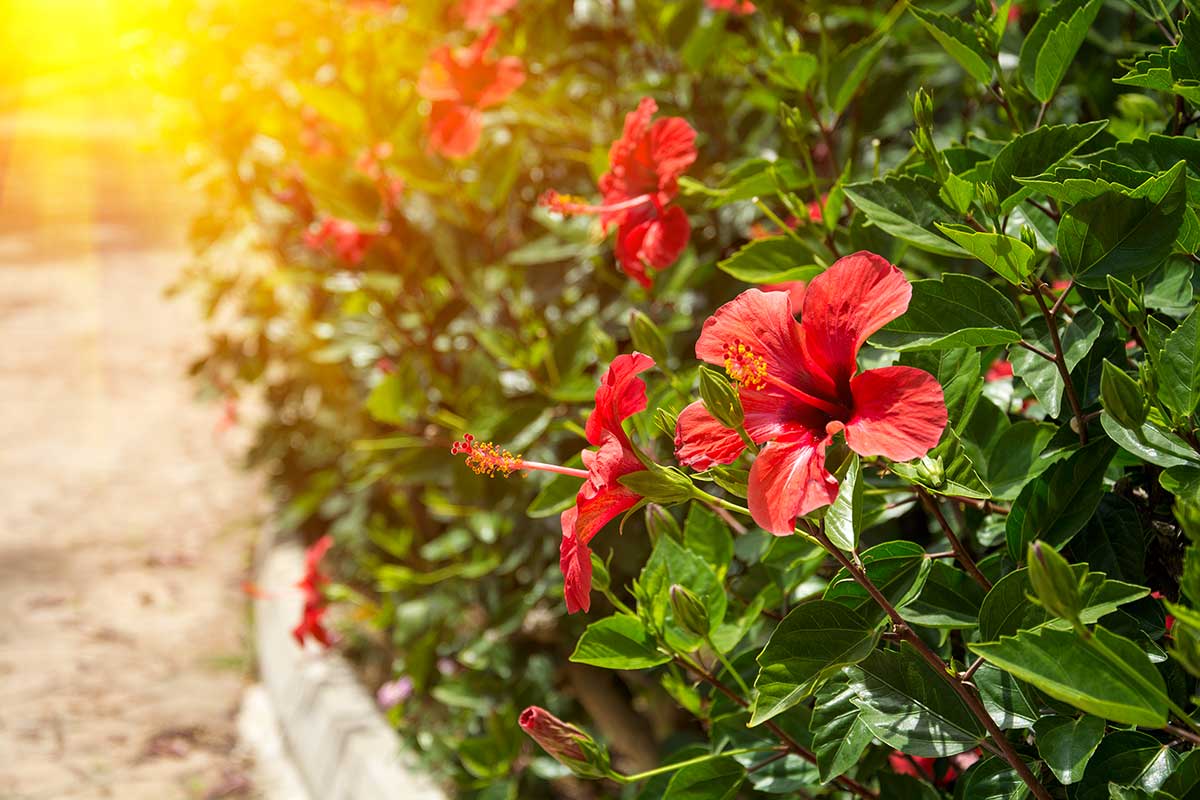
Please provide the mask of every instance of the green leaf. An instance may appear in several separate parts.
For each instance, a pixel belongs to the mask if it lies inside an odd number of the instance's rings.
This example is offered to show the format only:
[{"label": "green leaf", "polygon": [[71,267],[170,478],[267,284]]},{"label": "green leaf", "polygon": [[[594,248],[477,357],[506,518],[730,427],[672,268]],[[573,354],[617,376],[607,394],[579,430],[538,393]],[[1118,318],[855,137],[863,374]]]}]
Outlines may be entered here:
[{"label": "green leaf", "polygon": [[1200,309],[1194,309],[1167,339],[1160,360],[1158,397],[1168,409],[1184,419],[1191,416],[1200,402]]},{"label": "green leaf", "polygon": [[1002,730],[1031,728],[1040,717],[1039,702],[1033,698],[1033,690],[1007,672],[985,663],[976,671],[973,681],[979,692],[981,700],[988,714]]},{"label": "green leaf", "polygon": [[971,418],[981,395],[984,382],[980,352],[973,349],[912,351],[902,353],[898,363],[902,365],[916,367],[932,374],[942,386],[944,399],[947,408],[950,428],[961,433]]},{"label": "green leaf", "polygon": [[825,600],[812,600],[797,606],[781,621],[757,659],[761,669],[754,683],[755,695],[750,726],[756,726],[789,709],[811,694],[819,681],[843,667],[861,660],[871,653],[878,639],[878,633],[870,623],[857,613],[838,603]]},{"label": "green leaf", "polygon": [[910,7],[912,12],[930,33],[956,61],[960,63],[975,80],[984,85],[991,84],[993,68],[993,60],[981,42],[975,27],[960,19],[938,12]]},{"label": "green leaf", "polygon": [[997,290],[982,280],[967,275],[948,273],[940,280],[917,280],[912,283],[913,292],[907,313],[886,326],[871,338],[877,346],[898,350],[970,348],[1012,343],[1020,339],[1020,321],[1011,302]]},{"label": "green leaf", "polygon": [[662,800],[732,800],[737,794],[739,788],[746,776],[746,770],[733,757],[724,757],[684,767],[675,773],[668,784]]},{"label": "green leaf", "polygon": [[1064,265],[1081,285],[1091,288],[1106,288],[1106,276],[1110,275],[1127,282],[1132,278],[1145,276],[1161,264],[1171,252],[1183,222],[1185,206],[1185,172],[1181,162],[1164,175],[1158,190],[1141,197],[1113,191],[1075,205],[1064,214],[1058,228],[1057,246]]},{"label": "green leaf", "polygon": [[1144,562],[1147,543],[1138,510],[1130,500],[1115,494],[1105,494],[1090,520],[1071,541],[1068,549],[1079,556],[1072,560],[1081,561],[1086,560],[1089,569],[1126,582],[1141,583],[1145,581]]},{"label": "green leaf", "polygon": [[976,470],[958,434],[951,429],[946,432],[941,443],[928,454],[929,458],[940,460],[942,464],[942,475],[939,481],[921,471],[919,462],[897,463],[892,465],[892,471],[898,476],[912,483],[920,485],[934,493],[948,496],[987,499],[993,495]]},{"label": "green leaf", "polygon": [[936,233],[932,228],[934,222],[954,219],[956,215],[940,201],[938,186],[932,179],[922,176],[893,174],[879,179],[846,185],[845,192],[857,208],[866,216],[868,221],[882,230],[923,250],[941,255],[963,257],[967,251]]},{"label": "green leaf", "polygon": [[1096,646],[1091,646],[1073,631],[1047,627],[1003,637],[997,642],[970,644],[970,649],[988,662],[1030,683],[1051,697],[1070,704],[1088,713],[1121,723],[1159,728],[1167,723],[1167,696],[1163,679],[1144,652],[1133,642],[1097,626],[1091,634]]},{"label": "green leaf", "polygon": [[817,57],[811,53],[802,52],[798,53],[786,53],[777,57],[768,72],[768,78],[775,84],[784,88],[804,92],[816,73],[819,65]]},{"label": "green leaf", "polygon": [[[1023,568],[1014,571],[998,580],[985,598],[979,613],[979,639],[986,641],[996,640],[999,636],[1014,634],[1020,629],[1031,630],[1046,626],[1069,630],[1070,624],[1051,616],[1041,607],[1028,599],[1032,592],[1027,570]],[[1125,604],[1145,596],[1150,592],[1145,587],[1110,579],[1103,573],[1088,570],[1087,564],[1076,564],[1071,567],[1081,580],[1080,593],[1083,606],[1080,616],[1083,623],[1088,624],[1095,622]]]},{"label": "green leaf", "polygon": [[862,710],[861,720],[884,744],[911,755],[937,757],[957,754],[978,746],[985,736],[983,727],[964,702],[941,676],[935,672],[906,642],[899,651],[876,651],[868,658],[848,670],[850,685],[856,691],[853,700]]},{"label": "green leaf", "polygon": [[815,264],[812,250],[787,235],[751,241],[729,257],[719,262],[717,267],[737,279],[748,283],[759,284],[799,280],[809,281],[823,270]]},{"label": "green leaf", "polygon": [[558,516],[561,512],[575,503],[580,484],[578,480],[569,476],[554,475],[542,488],[530,503],[526,510],[526,515],[534,519],[554,516]]},{"label": "green leaf", "polygon": [[833,504],[829,506],[825,516],[825,531],[831,542],[844,551],[850,552],[856,548],[863,518],[863,490],[864,482],[861,475],[860,459],[857,454],[852,454],[849,460],[849,465],[840,485],[838,494]]},{"label": "green leaf", "polygon": [[1196,464],[1199,455],[1178,437],[1160,430],[1147,422],[1139,431],[1130,431],[1119,424],[1106,413],[1101,413],[1101,423],[1108,436],[1124,450],[1148,462],[1161,467],[1171,467]]},{"label": "green leaf", "polygon": [[1022,800],[1029,795],[1029,790],[1020,776],[1004,759],[990,756],[975,763],[959,778],[954,782],[955,800]]},{"label": "green leaf", "polygon": [[1026,37],[1020,52],[1019,67],[1022,80],[1035,98],[1044,103],[1049,101],[1057,89],[1102,5],[1104,0],[1061,0],[1040,16]]},{"label": "green leaf", "polygon": [[882,51],[888,40],[881,30],[841,51],[830,63],[825,82],[826,97],[831,108],[836,114],[840,114],[850,102]]},{"label": "green leaf", "polygon": [[813,751],[816,756],[821,782],[828,782],[847,771],[857,763],[873,739],[872,731],[861,721],[861,709],[854,703],[855,689],[844,676],[826,682],[817,693],[812,719],[812,728],[814,732]]},{"label": "green leaf", "polygon": [[1103,130],[1107,121],[1099,121],[1084,124],[1044,126],[1033,131],[1016,136],[997,154],[991,165],[990,179],[1001,202],[1001,212],[1008,213],[1033,192],[1033,187],[1024,186],[1021,179],[1039,176],[1061,163]]},{"label": "green leaf", "polygon": [[667,644],[674,648],[690,652],[701,645],[700,639],[682,628],[674,619],[674,613],[669,600],[669,588],[671,584],[681,584],[693,592],[705,605],[711,627],[716,628],[724,621],[727,600],[724,588],[711,567],[698,555],[685,549],[668,536],[660,536],[634,587],[634,593],[638,600],[638,614],[650,622],[652,628],[662,631]]},{"label": "green leaf", "polygon": [[[1178,800],[1197,800],[1197,789],[1200,789],[1200,751],[1192,750],[1179,761],[1174,770],[1161,786],[1161,792],[1169,798],[1174,798]],[[1160,796],[1155,800],[1166,800]]]},{"label": "green leaf", "polygon": [[1064,461],[1058,462],[1024,488],[1013,505],[1006,523],[1006,537],[1010,555],[1017,560],[1023,558],[1027,545],[1038,538],[1057,549],[1066,544],[1090,518],[1103,495],[1103,476],[1115,450],[1109,442],[1101,440],[1082,448]]},{"label": "green leaf", "polygon": [[1081,780],[1087,764],[1103,738],[1106,726],[1104,720],[1098,717],[1087,715],[1077,718],[1053,715],[1041,719],[1033,726],[1039,753],[1061,783],[1069,785]]},{"label": "green leaf", "polygon": [[902,616],[908,621],[929,627],[962,629],[975,627],[978,623],[979,610],[985,597],[985,590],[963,570],[956,569],[944,561],[934,561],[920,594],[901,609]]},{"label": "green leaf", "polygon": [[658,650],[654,638],[638,618],[627,614],[617,614],[591,623],[581,636],[570,661],[610,669],[643,669],[670,662],[670,656]]},{"label": "green leaf", "polygon": [[1049,468],[1054,462],[1053,458],[1040,456],[1057,431],[1055,426],[1030,420],[1022,420],[1006,428],[988,452],[988,484],[992,490],[993,497],[1004,500],[1012,500],[1017,497],[1022,487]]},{"label": "green leaf", "polygon": [[[863,568],[878,590],[896,607],[900,607],[918,593],[928,573],[930,562],[922,548],[913,542],[897,540],[876,545],[859,555]],[[885,613],[863,588],[843,568],[830,579],[823,598],[837,602],[855,611],[873,625],[883,620]]]},{"label": "green leaf", "polygon": [[[1014,372],[1032,391],[1046,410],[1048,416],[1055,418],[1061,413],[1065,383],[1056,365],[1026,348],[1012,350],[1010,357]],[[1089,353],[1103,331],[1104,321],[1089,309],[1084,308],[1064,327],[1060,324],[1060,339],[1068,372],[1072,371]],[[1053,352],[1054,346],[1046,321],[1043,316],[1036,316],[1023,326],[1024,339],[1047,352]]]},{"label": "green leaf", "polygon": [[1035,251],[1019,239],[1006,235],[977,231],[966,226],[935,223],[937,229],[1003,278],[1016,286],[1029,277],[1035,258]]},{"label": "green leaf", "polygon": [[1081,780],[1076,788],[1075,800],[1110,800],[1111,786],[1133,786],[1151,792],[1164,785],[1177,759],[1170,747],[1145,733],[1134,731],[1118,731],[1105,737],[1091,758]]},{"label": "green leaf", "polygon": [[684,529],[684,545],[688,550],[701,556],[713,569],[719,578],[723,578],[733,557],[734,547],[733,537],[727,524],[716,514],[700,503],[694,502],[689,507]]}]

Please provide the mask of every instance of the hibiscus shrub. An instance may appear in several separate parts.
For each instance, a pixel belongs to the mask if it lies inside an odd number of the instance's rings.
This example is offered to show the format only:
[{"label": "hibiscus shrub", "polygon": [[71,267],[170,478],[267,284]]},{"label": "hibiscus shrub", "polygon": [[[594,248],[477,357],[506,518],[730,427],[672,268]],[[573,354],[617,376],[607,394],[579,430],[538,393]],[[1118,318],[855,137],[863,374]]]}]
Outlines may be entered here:
[{"label": "hibiscus shrub", "polygon": [[202,138],[194,175],[211,202],[194,229],[201,256],[185,282],[203,295],[215,322],[211,349],[195,370],[234,414],[243,396],[262,408],[252,460],[266,469],[279,500],[278,524],[314,542],[296,636],[351,653],[414,750],[462,798],[552,797],[1133,798],[1176,800],[1200,796],[1196,681],[1200,674],[1200,333],[1193,274],[1200,243],[1200,5],[1192,0],[1077,0],[755,3],[738,0],[463,0],[452,4],[366,0],[251,9],[231,0],[201,2],[177,65],[201,86],[188,107]]}]

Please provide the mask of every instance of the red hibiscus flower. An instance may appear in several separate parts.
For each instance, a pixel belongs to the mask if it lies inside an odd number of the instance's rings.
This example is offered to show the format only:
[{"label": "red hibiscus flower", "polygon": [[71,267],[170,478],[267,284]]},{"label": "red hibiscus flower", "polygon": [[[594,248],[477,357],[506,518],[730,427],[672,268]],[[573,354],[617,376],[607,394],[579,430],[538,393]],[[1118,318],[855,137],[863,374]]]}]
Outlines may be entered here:
[{"label": "red hibiscus flower", "polygon": [[453,50],[448,46],[441,46],[434,51],[419,76],[418,92],[433,103],[428,122],[431,149],[451,158],[468,156],[477,148],[482,130],[482,111],[500,104],[525,81],[525,72],[521,60],[513,55],[497,59],[488,57],[499,36],[498,28],[492,27],[468,47]]},{"label": "red hibiscus flower", "polygon": [[599,449],[582,451],[583,459],[588,472],[587,479],[577,494],[576,504],[561,514],[562,539],[560,547],[560,564],[564,577],[564,591],[568,613],[589,610],[592,570],[588,543],[608,522],[636,505],[641,499],[639,495],[619,482],[620,477],[645,469],[622,426],[623,420],[647,407],[645,382],[636,376],[656,364],[650,357],[640,353],[618,356],[603,375],[595,397],[596,406],[586,425],[587,441]]},{"label": "red hibiscus flower", "polygon": [[338,259],[351,266],[357,265],[363,260],[373,238],[372,234],[362,230],[353,222],[332,217],[326,217],[305,232],[303,239],[305,245],[311,249],[318,251],[332,250]]},{"label": "red hibiscus flower", "polygon": [[807,289],[807,283],[804,281],[786,281],[779,283],[762,285],[758,288],[765,292],[787,292],[789,296],[792,309],[803,308],[803,302]]},{"label": "red hibiscus flower", "polygon": [[959,775],[980,759],[979,751],[968,751],[951,757],[941,773],[936,772],[938,759],[919,756],[907,756],[894,750],[888,757],[891,769],[896,774],[907,775],[929,781],[942,788],[947,788],[953,785]]},{"label": "red hibiscus flower", "polygon": [[1005,359],[997,359],[990,366],[985,375],[985,381],[990,382],[1012,378],[1014,374],[1013,367],[1011,363]]},{"label": "red hibiscus flower", "polygon": [[332,638],[328,630],[324,627],[323,618],[327,608],[322,588],[329,582],[329,578],[320,569],[320,562],[333,543],[332,536],[324,535],[306,550],[304,578],[296,585],[304,592],[304,605],[301,620],[291,632],[301,648],[310,637],[325,647],[332,645]]},{"label": "red hibiscus flower", "polygon": [[[900,462],[922,456],[938,443],[948,418],[942,390],[931,374],[911,367],[893,366],[856,373],[858,350],[871,334],[906,311],[912,288],[899,270],[878,255],[862,252],[842,258],[810,282],[804,297],[801,323],[796,323],[789,293],[750,289],[722,307],[706,321],[695,349],[698,359],[724,367],[738,384],[748,436],[762,446],[749,474],[749,508],[756,523],[779,536],[793,533],[795,518],[834,501],[839,485],[825,467],[825,450],[835,435],[842,432],[850,449],[864,456],[883,456]],[[745,448],[739,433],[724,427],[698,402],[686,407],[677,421],[676,454],[681,462],[697,469],[734,462]]]},{"label": "red hibiscus flower", "polygon": [[653,284],[646,265],[658,270],[672,266],[686,247],[691,230],[687,215],[681,208],[669,205],[678,192],[677,180],[696,159],[695,130],[681,117],[666,117],[650,123],[658,107],[652,98],[643,98],[636,111],[627,114],[622,135],[610,148],[610,170],[601,177],[599,187],[603,196],[603,205],[593,206],[550,190],[542,199],[542,204],[554,211],[566,214],[598,214],[606,232],[612,225],[617,227],[616,256],[623,270],[647,289]]},{"label": "red hibiscus flower", "polygon": [[713,10],[720,11],[725,11],[735,15],[747,15],[752,13],[756,10],[756,6],[749,0],[706,0],[707,7]]},{"label": "red hibiscus flower", "polygon": [[487,27],[494,18],[503,16],[516,6],[518,0],[460,0],[454,11],[462,20],[465,27],[474,30],[480,30]]}]

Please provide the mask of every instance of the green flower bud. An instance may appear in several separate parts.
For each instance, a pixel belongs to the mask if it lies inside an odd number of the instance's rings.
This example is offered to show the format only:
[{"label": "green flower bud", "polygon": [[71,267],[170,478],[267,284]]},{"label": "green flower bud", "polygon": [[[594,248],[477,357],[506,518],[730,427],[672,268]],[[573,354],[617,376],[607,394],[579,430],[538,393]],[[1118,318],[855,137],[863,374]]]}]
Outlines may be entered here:
[{"label": "green flower bud", "polygon": [[695,488],[690,477],[677,468],[651,464],[648,469],[634,472],[621,476],[618,480],[623,485],[649,501],[664,504],[682,503],[692,498],[695,494]]},{"label": "green flower bud", "polygon": [[993,219],[998,216],[1000,209],[999,199],[996,191],[993,185],[989,182],[984,182],[977,185],[976,194],[976,199],[979,206],[985,215]]},{"label": "green flower bud", "polygon": [[592,580],[591,584],[594,589],[602,592],[607,591],[611,584],[611,578],[608,566],[594,550],[590,555],[592,570]]},{"label": "green flower bud", "polygon": [[1109,296],[1109,302],[1104,305],[1123,323],[1128,327],[1138,327],[1146,321],[1146,311],[1140,290],[1109,275],[1106,279]]},{"label": "green flower bud", "polygon": [[1102,365],[1101,388],[1101,399],[1104,410],[1125,429],[1137,430],[1144,424],[1147,414],[1147,398],[1138,381],[1106,359]]},{"label": "green flower bud", "polygon": [[918,477],[928,485],[934,488],[941,488],[945,482],[945,472],[943,462],[941,457],[931,457],[927,455],[922,457],[916,466],[916,472]]},{"label": "green flower bud", "polygon": [[933,124],[933,106],[932,99],[922,86],[914,96],[913,105],[913,111],[914,119],[918,128],[928,130],[932,128]]},{"label": "green flower bud", "polygon": [[666,508],[656,503],[649,503],[645,509],[645,521],[650,534],[656,541],[659,536],[667,536],[682,543],[683,537],[682,530],[675,519]]},{"label": "green flower bud", "polygon": [[711,415],[727,428],[736,430],[743,424],[744,416],[738,393],[724,376],[707,367],[701,367],[700,372],[699,389],[706,408]]},{"label": "green flower bud", "polygon": [[1041,541],[1035,541],[1029,545],[1027,556],[1028,576],[1037,602],[1051,614],[1069,621],[1077,627],[1081,627],[1079,616],[1082,606],[1079,590],[1079,581],[1067,561],[1055,550]]},{"label": "green flower bud", "polygon": [[707,608],[695,594],[680,584],[672,584],[669,589],[669,599],[674,615],[675,621],[686,631],[698,637],[707,637],[710,630],[710,622]]},{"label": "green flower bud", "polygon": [[674,438],[676,433],[677,421],[677,415],[661,407],[655,410],[654,417],[656,427],[663,433],[669,437]]},{"label": "green flower bud", "polygon": [[1033,228],[1027,225],[1022,225],[1020,232],[1020,240],[1037,253],[1039,247],[1036,233]]}]

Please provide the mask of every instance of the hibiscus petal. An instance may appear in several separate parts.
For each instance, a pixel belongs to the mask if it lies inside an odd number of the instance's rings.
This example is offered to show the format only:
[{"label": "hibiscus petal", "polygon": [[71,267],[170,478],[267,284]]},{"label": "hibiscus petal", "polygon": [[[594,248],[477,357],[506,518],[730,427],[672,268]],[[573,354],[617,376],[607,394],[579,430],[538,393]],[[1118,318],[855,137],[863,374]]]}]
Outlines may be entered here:
[{"label": "hibiscus petal", "polygon": [[650,228],[655,220],[642,218],[640,222],[629,219],[628,212],[623,211],[614,217],[618,225],[615,255],[624,273],[635,280],[647,290],[652,286],[652,279],[648,274],[640,254]]},{"label": "hibiscus petal", "polygon": [[854,415],[845,427],[845,437],[850,448],[863,456],[882,456],[897,461],[905,461],[922,456],[939,443],[948,419],[942,388],[935,378],[924,370],[903,366],[893,366],[863,372],[852,379],[850,385],[854,400]]},{"label": "hibiscus petal", "polygon": [[696,346],[696,357],[713,365],[725,366],[725,346],[739,342],[749,347],[757,357],[764,359],[767,373],[807,391],[815,390],[809,368],[804,362],[800,326],[795,322],[788,292],[766,292],[756,289],[749,289],[721,307],[705,321]]},{"label": "hibiscus petal", "polygon": [[453,81],[452,74],[455,67],[451,50],[448,46],[443,45],[434,50],[420,72],[418,78],[417,91],[420,96],[431,101],[456,100],[460,99],[460,93]]},{"label": "hibiscus petal", "polygon": [[637,257],[660,271],[674,264],[688,244],[691,231],[690,221],[682,208],[672,206],[659,218],[651,222],[637,251]]},{"label": "hibiscus petal", "polygon": [[563,512],[561,518],[563,536],[560,545],[560,566],[564,580],[564,596],[569,614],[581,611],[587,612],[590,608],[590,595],[592,572],[590,548],[574,535],[576,510],[572,508]]},{"label": "hibiscus petal", "polygon": [[813,431],[788,436],[768,443],[758,454],[750,471],[748,486],[748,506],[754,521],[761,527],[777,535],[793,534],[796,518],[820,507],[831,504],[836,499],[838,488],[837,480],[824,468],[826,439]]},{"label": "hibiscus petal", "polygon": [[620,422],[647,407],[646,388],[644,381],[636,376],[656,365],[654,360],[647,355],[635,352],[631,354],[623,354],[616,357],[602,376],[595,397],[595,411],[589,416],[586,426],[586,435],[590,444],[599,446],[604,443],[606,433],[624,442],[628,442]]},{"label": "hibiscus petal", "polygon": [[501,103],[518,88],[524,83],[526,76],[522,61],[517,56],[506,56],[498,61],[495,66],[495,76],[491,83],[481,93],[476,103],[477,107],[482,109],[494,106]]},{"label": "hibiscus petal", "polygon": [[806,290],[801,318],[806,354],[840,387],[855,373],[858,350],[870,335],[906,312],[911,296],[911,287],[901,271],[880,256],[863,251],[842,258],[812,280]]},{"label": "hibiscus petal", "polygon": [[454,102],[434,102],[429,118],[430,148],[446,157],[459,158],[470,155],[477,148],[482,130],[482,114],[476,109]]},{"label": "hibiscus petal", "polygon": [[622,485],[615,479],[621,475],[641,471],[641,468],[623,472],[612,477],[612,481],[597,485],[589,481],[579,493],[575,507],[574,534],[581,542],[588,543],[611,520],[638,504],[642,498],[638,494]]},{"label": "hibiscus petal", "polygon": [[696,132],[688,122],[680,117],[666,117],[655,122],[650,129],[650,148],[651,158],[658,176],[660,194],[665,194],[664,201],[671,199],[677,191],[676,179],[697,159],[697,151],[695,145]]},{"label": "hibiscus petal", "polygon": [[678,416],[675,438],[675,454],[680,463],[698,470],[705,470],[716,464],[729,464],[736,460],[745,449],[745,444],[738,432],[725,427],[708,412],[703,401],[696,401],[685,408]]}]

